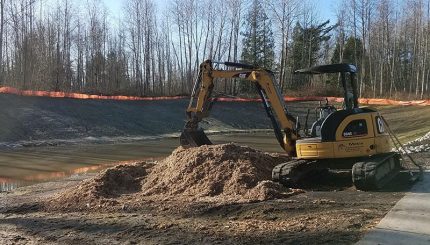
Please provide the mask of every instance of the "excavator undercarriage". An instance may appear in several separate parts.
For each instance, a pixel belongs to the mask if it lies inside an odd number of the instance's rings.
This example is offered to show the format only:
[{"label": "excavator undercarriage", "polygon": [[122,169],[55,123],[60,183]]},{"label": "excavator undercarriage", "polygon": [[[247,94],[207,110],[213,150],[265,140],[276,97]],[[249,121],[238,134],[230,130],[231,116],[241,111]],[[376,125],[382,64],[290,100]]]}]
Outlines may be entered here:
[{"label": "excavator undercarriage", "polygon": [[387,153],[372,157],[366,158],[359,161],[353,165],[352,170],[352,180],[357,189],[364,190],[371,190],[380,189],[395,177],[401,171],[400,156],[398,153]]},{"label": "excavator undercarriage", "polygon": [[295,159],[275,166],[272,172],[272,180],[279,182],[288,187],[301,187],[320,174],[317,173],[325,172],[330,170],[339,171],[351,171],[352,181],[358,190],[377,190],[383,187],[397,176],[397,175],[402,169],[400,162],[400,155],[397,153],[388,153],[376,156],[357,158],[333,159],[315,160]]}]

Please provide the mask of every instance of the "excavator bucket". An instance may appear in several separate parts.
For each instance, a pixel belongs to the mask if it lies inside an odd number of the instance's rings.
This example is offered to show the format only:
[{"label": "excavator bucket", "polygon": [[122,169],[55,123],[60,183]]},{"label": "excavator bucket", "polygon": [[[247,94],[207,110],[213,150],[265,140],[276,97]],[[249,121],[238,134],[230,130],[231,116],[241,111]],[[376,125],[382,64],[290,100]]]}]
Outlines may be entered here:
[{"label": "excavator bucket", "polygon": [[181,134],[180,137],[180,142],[181,146],[186,147],[197,147],[203,145],[211,145],[212,143],[202,129],[196,129],[198,130],[192,129],[184,129]]}]

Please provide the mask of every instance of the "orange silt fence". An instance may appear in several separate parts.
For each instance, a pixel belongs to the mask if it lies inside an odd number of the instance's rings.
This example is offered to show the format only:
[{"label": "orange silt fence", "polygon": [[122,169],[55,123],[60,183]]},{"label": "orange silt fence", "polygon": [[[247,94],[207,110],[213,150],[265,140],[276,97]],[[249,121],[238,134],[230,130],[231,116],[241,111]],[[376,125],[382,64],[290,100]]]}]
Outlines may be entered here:
[{"label": "orange silt fence", "polygon": [[418,100],[404,101],[388,99],[365,98],[364,98],[360,98],[358,103],[365,104],[384,105],[404,105],[402,106],[411,105],[426,106],[430,105],[430,99],[426,100]]},{"label": "orange silt fence", "polygon": [[186,96],[172,96],[150,97],[128,96],[119,95],[115,96],[99,95],[95,95],[79,93],[58,92],[48,91],[21,90],[15,88],[9,87],[0,87],[0,93],[7,94],[12,94],[24,96],[48,97],[55,98],[64,98],[83,99],[87,99],[110,100],[142,100],[146,101],[161,100],[170,100],[186,98]]},{"label": "orange silt fence", "polygon": [[[146,101],[169,100],[173,100],[189,98],[189,96],[170,96],[148,97],[130,96],[118,95],[114,96],[102,95],[96,95],[80,93],[59,92],[47,91],[21,90],[11,87],[0,87],[0,93],[7,94],[12,94],[24,96],[50,97],[55,98],[91,99],[106,100],[123,100]],[[387,99],[371,98],[359,98],[359,104],[376,105],[394,105],[405,106],[407,105],[430,106],[430,99],[424,100],[415,100],[407,101]],[[333,97],[311,96],[295,97],[285,96],[284,99],[287,102],[323,101],[327,100],[330,102],[336,102],[340,103],[344,101],[342,97]],[[258,102],[262,99],[254,98],[226,97],[215,98],[214,100],[222,102]]]}]

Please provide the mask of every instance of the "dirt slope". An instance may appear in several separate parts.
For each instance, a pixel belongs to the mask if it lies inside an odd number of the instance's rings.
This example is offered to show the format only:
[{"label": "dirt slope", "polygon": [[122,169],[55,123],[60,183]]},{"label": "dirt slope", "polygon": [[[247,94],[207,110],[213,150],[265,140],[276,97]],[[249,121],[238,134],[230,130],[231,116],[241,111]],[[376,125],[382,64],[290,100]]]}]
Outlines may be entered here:
[{"label": "dirt slope", "polygon": [[[0,125],[0,146],[9,144],[24,145],[36,145],[66,143],[72,139],[85,139],[95,141],[102,141],[111,137],[154,136],[166,134],[177,133],[183,128],[185,119],[185,110],[189,100],[139,101],[80,100],[74,99],[35,97],[27,97],[4,94],[0,94]],[[253,102],[240,103],[226,102],[217,102],[213,108],[210,119],[200,125],[213,130],[249,129],[271,128],[270,123],[261,104]],[[304,111],[300,105],[296,110],[293,106],[292,111]]]},{"label": "dirt slope", "polygon": [[[92,143],[101,143],[133,140],[178,133],[182,130],[185,120],[185,111],[189,100],[133,101],[84,100],[61,98],[33,97],[20,96],[5,94],[0,94],[0,135],[0,147],[15,146],[50,145],[78,143],[82,141]],[[265,129],[272,127],[260,102],[216,102],[214,106],[210,117],[201,123],[202,127],[210,130],[221,131],[230,131],[240,129]],[[379,107],[394,130],[398,132],[405,142],[414,138],[421,136],[430,130],[429,118],[430,112],[430,107],[408,106],[399,107],[389,106]],[[289,110],[293,115],[299,116],[303,125],[307,110],[311,108],[308,127],[315,119],[314,109],[319,102],[295,102],[286,104]],[[405,118],[409,121],[408,128],[404,126]]]}]

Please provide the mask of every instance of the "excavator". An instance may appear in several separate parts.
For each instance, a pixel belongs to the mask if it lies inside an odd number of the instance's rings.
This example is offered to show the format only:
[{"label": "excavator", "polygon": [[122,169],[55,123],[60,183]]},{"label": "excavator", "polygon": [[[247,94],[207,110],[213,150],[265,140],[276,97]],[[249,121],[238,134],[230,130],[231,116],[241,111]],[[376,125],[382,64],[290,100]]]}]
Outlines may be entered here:
[{"label": "excavator", "polygon": [[[272,71],[252,65],[230,62],[216,62],[207,60],[200,64],[198,76],[193,87],[189,104],[186,110],[187,121],[180,136],[180,144],[184,147],[195,147],[212,144],[208,137],[199,126],[200,122],[209,115],[213,102],[211,97],[216,79],[224,78],[226,79],[235,78],[255,84],[256,89],[260,97],[264,108],[271,121],[276,138],[280,145],[291,158],[290,161],[275,166],[272,172],[272,179],[290,187],[297,187],[309,173],[321,170],[349,170],[352,174],[352,182],[358,190],[376,190],[381,188],[394,178],[402,168],[400,161],[401,157],[399,153],[393,151],[385,119],[380,114],[377,110],[369,107],[359,107],[355,77],[357,70],[356,66],[349,64],[335,64],[318,66],[297,70],[296,74],[316,74],[335,73],[340,74],[340,79],[343,90],[343,107],[338,110],[333,106],[328,104],[320,107],[320,116],[317,121],[312,124],[312,128],[304,134],[296,117],[289,112]],[[214,65],[224,65],[234,69],[214,69]]]}]

